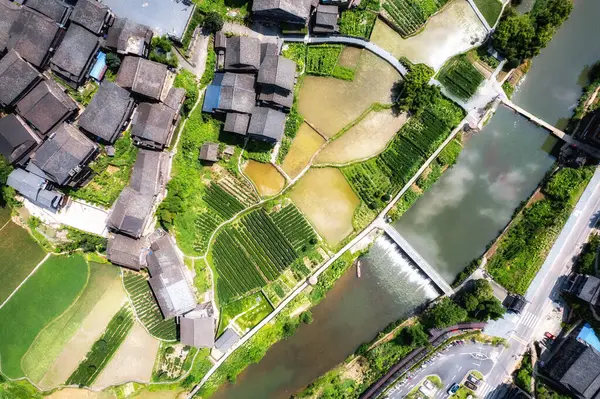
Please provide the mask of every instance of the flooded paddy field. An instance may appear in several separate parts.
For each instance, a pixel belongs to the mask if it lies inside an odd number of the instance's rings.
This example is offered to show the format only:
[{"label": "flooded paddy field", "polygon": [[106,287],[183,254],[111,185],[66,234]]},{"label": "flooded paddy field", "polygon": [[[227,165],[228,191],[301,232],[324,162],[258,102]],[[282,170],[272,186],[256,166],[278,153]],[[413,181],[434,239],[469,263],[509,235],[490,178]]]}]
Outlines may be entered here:
[{"label": "flooded paddy field", "polygon": [[295,204],[305,214],[321,236],[330,244],[334,245],[341,241],[353,231],[352,219],[354,213],[360,202],[357,196],[347,182],[341,171],[335,168],[316,168],[308,171],[298,182],[291,191],[290,197]]},{"label": "flooded paddy field", "polygon": [[287,173],[290,178],[294,179],[309,163],[313,156],[321,146],[325,143],[325,139],[307,124],[305,122],[300,128],[282,165],[283,170]]},{"label": "flooded paddy field", "polygon": [[401,79],[400,74],[385,61],[370,52],[362,50],[354,81],[346,81],[333,78],[313,76],[305,76],[299,95],[299,110],[300,114],[326,136],[332,137],[357,118],[374,103],[392,104],[392,94],[391,90],[394,83]]},{"label": "flooded paddy field", "polygon": [[250,160],[244,165],[243,170],[244,174],[252,181],[261,196],[272,196],[277,194],[285,187],[285,179],[273,165]]},{"label": "flooded paddy field", "polygon": [[431,18],[426,25],[423,31],[414,36],[404,39],[394,30],[381,20],[377,20],[371,37],[371,41],[392,54],[398,58],[404,56],[415,63],[424,63],[437,70],[452,56],[464,52],[477,45],[481,44],[486,35],[486,31],[483,25],[469,4],[466,0],[455,0],[450,3],[440,12]]},{"label": "flooded paddy field", "polygon": [[367,159],[378,154],[385,149],[387,145],[406,122],[407,120],[406,114],[397,115],[390,109],[377,112],[371,112],[362,120],[341,136],[330,143],[319,153],[315,160],[316,164],[343,164],[355,161]]}]

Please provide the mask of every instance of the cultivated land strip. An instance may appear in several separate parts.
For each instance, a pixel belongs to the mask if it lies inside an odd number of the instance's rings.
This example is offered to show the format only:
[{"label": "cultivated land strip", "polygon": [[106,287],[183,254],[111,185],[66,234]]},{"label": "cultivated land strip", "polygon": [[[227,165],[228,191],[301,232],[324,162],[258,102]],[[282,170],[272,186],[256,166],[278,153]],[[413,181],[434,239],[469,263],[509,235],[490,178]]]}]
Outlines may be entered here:
[{"label": "cultivated land strip", "polygon": [[[381,229],[385,224],[385,218],[388,213],[417,180],[420,176],[438,156],[441,152],[456,136],[463,128],[466,122],[466,117],[452,132],[431,156],[426,161],[422,166],[393,199],[380,213],[375,220],[353,239],[316,270],[313,276],[318,277],[347,251],[367,236],[375,229]],[[263,327],[272,320],[293,300],[303,291],[308,287],[308,283],[304,281],[265,318],[238,341],[232,350],[228,351],[205,375],[200,382],[191,392],[187,398],[192,398],[206,382],[235,350],[248,341]]]},{"label": "cultivated land strip", "polygon": [[0,303],[0,308],[2,308],[16,293],[29,279],[38,269],[52,254],[51,253],[47,253],[46,255],[36,266],[30,273],[13,291],[1,305]]}]

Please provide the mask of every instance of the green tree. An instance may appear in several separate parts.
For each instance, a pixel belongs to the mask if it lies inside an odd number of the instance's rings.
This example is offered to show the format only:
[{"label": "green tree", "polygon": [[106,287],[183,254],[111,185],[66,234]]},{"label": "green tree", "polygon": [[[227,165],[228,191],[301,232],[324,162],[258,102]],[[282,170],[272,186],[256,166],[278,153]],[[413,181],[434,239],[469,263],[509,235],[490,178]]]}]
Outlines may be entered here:
[{"label": "green tree", "polygon": [[407,64],[408,73],[401,84],[401,91],[397,100],[397,105],[401,111],[411,112],[416,115],[420,114],[423,110],[437,101],[441,96],[440,89],[436,86],[429,85],[429,81],[433,77],[434,72],[431,68],[424,64]]},{"label": "green tree", "polygon": [[121,61],[118,55],[114,53],[111,52],[106,55],[106,60],[107,66],[110,71],[114,73],[117,73],[120,67],[121,63]]},{"label": "green tree", "polygon": [[428,335],[421,324],[416,324],[409,327],[403,328],[397,338],[397,341],[400,345],[413,347],[414,348],[428,346],[429,342]]},{"label": "green tree", "polygon": [[467,311],[454,302],[449,298],[445,297],[431,308],[425,312],[423,319],[425,326],[429,328],[443,328],[455,325],[466,320],[468,316]]},{"label": "green tree", "polygon": [[205,16],[203,25],[205,29],[212,33],[222,30],[224,23],[222,16],[216,12],[210,12]]},{"label": "green tree", "polygon": [[532,20],[529,14],[519,14],[514,10],[509,8],[506,16],[501,20],[496,29],[492,38],[494,47],[506,56],[508,60],[513,67],[519,64],[525,59],[536,55],[536,51],[533,46],[534,39],[536,35],[536,31]]},{"label": "green tree", "polygon": [[311,324],[313,321],[313,316],[311,312],[309,311],[305,311],[300,314],[300,321],[305,324]]}]

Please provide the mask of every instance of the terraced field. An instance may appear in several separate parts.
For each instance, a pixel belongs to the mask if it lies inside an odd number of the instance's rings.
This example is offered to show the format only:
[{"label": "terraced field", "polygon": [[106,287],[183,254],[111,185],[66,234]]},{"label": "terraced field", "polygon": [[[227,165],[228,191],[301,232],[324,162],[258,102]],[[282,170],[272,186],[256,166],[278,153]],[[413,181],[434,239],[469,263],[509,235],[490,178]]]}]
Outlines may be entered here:
[{"label": "terraced field", "polygon": [[173,341],[177,339],[177,327],[175,319],[164,320],[161,312],[152,293],[148,282],[146,278],[143,274],[124,271],[123,279],[124,285],[133,303],[136,314],[148,331],[155,337],[162,340]]}]

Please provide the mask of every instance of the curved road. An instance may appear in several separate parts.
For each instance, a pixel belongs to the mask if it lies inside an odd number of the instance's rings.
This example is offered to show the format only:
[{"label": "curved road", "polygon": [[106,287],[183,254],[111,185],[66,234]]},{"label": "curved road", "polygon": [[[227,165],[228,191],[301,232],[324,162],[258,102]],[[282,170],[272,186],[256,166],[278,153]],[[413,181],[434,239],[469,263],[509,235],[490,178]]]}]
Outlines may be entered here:
[{"label": "curved road", "polygon": [[373,53],[383,59],[391,65],[404,77],[408,72],[406,68],[401,64],[395,56],[373,43],[360,38],[335,35],[328,35],[326,36],[312,37],[308,36],[302,37],[283,37],[284,42],[301,42],[307,44],[344,44],[353,46],[363,48]]}]

